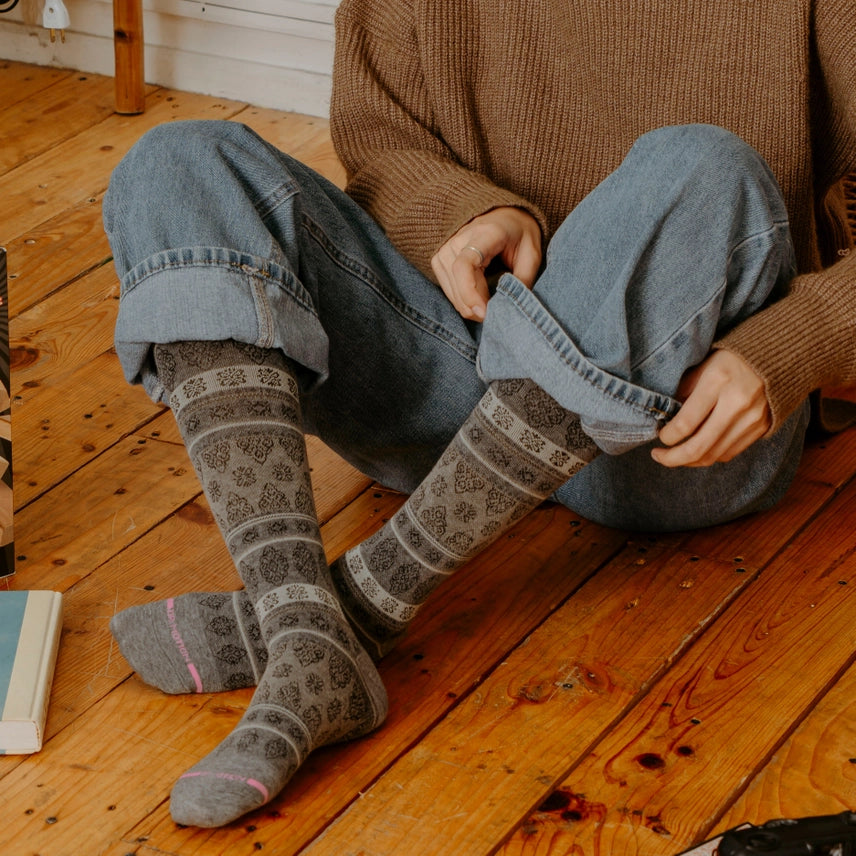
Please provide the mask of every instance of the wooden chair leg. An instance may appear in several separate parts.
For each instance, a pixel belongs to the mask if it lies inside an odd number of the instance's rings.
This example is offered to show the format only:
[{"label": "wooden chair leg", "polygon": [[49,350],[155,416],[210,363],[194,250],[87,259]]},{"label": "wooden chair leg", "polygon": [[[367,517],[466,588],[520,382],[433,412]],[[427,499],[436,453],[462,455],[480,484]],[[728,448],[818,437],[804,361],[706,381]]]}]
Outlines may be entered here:
[{"label": "wooden chair leg", "polygon": [[115,51],[115,108],[118,113],[127,114],[143,113],[145,106],[144,77],[144,49],[142,0],[113,0],[114,47]]}]

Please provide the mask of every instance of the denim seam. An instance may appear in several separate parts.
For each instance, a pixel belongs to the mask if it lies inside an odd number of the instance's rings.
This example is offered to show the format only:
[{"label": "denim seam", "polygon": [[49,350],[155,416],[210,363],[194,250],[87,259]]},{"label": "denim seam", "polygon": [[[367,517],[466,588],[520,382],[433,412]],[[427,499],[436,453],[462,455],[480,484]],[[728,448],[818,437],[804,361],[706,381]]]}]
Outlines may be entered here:
[{"label": "denim seam", "polygon": [[295,181],[289,181],[282,184],[273,191],[253,204],[260,219],[264,221],[275,212],[278,207],[291,198],[299,195],[299,188]]},{"label": "denim seam", "polygon": [[330,241],[322,228],[305,214],[303,220],[307,231],[333,262],[347,272],[363,281],[365,285],[377,293],[388,305],[408,322],[445,343],[471,362],[475,363],[477,349],[453,334],[445,327],[414,309],[398,297],[388,292],[370,269],[365,267],[352,257],[343,253]]},{"label": "denim seam", "polygon": [[250,286],[257,318],[259,346],[263,348],[271,348],[274,340],[274,326],[272,314],[263,292],[265,288],[258,278],[252,277],[250,281]]},{"label": "denim seam", "polygon": [[631,371],[635,371],[662,351],[673,341],[678,334],[692,324],[699,313],[707,306],[721,295],[725,289],[727,283],[724,279],[721,284],[711,295],[708,301],[702,306],[697,308],[694,314],[687,318],[683,324],[664,337],[662,343],[643,357],[631,365]]},{"label": "denim seam", "polygon": [[[631,370],[635,370],[654,357],[682,330],[692,323],[693,319],[703,309],[722,294],[728,283],[724,279],[712,294],[704,306],[698,308],[693,315],[685,321],[683,325],[665,336],[661,345],[638,360],[631,366]],[[783,228],[787,229],[789,224],[787,220],[782,221],[774,220],[770,227],[763,231],[746,236],[732,248],[725,262],[726,269],[730,266],[736,254],[746,245],[750,242],[773,234]]]},{"label": "denim seam", "polygon": [[[526,311],[525,307],[515,298],[506,291],[505,296],[509,298],[515,309],[531,323],[544,340],[554,351],[557,358],[585,383],[597,390],[598,393],[631,409],[646,415],[651,415],[657,422],[669,417],[668,413],[655,407],[642,405],[628,400],[605,389],[591,378],[587,377],[578,368],[556,349],[547,332],[539,321]],[[611,375],[602,369],[598,369],[600,373],[612,379],[625,383],[633,383]],[[559,325],[555,325],[560,329]]]}]

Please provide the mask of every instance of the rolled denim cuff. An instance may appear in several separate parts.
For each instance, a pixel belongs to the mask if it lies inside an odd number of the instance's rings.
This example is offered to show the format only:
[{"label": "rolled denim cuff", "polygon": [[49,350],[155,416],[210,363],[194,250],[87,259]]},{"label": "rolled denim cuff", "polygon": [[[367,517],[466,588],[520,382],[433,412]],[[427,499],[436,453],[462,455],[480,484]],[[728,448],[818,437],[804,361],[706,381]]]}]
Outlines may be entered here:
[{"label": "rolled denim cuff", "polygon": [[229,250],[191,247],[163,252],[149,258],[128,272],[124,279],[115,331],[115,348],[126,378],[131,383],[141,383],[153,401],[165,401],[163,388],[158,380],[150,354],[151,344],[183,341],[216,341],[232,339],[265,348],[277,348],[308,371],[316,384],[327,378],[329,340],[318,318],[310,296],[288,270],[271,262]]},{"label": "rolled denim cuff", "polygon": [[537,295],[511,274],[504,274],[499,281],[496,293],[490,301],[483,327],[477,361],[478,372],[485,384],[497,380],[523,377],[530,378],[565,408],[579,415],[583,429],[603,451],[609,454],[619,454],[654,440],[663,424],[677,412],[681,404],[673,398],[638,386],[599,368],[583,354],[559,322],[546,308]]}]

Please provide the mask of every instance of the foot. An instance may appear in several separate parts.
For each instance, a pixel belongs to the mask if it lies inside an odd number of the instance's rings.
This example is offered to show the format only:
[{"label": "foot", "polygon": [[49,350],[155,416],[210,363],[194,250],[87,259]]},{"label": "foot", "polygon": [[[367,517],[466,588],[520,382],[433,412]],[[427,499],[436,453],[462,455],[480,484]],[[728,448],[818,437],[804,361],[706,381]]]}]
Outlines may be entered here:
[{"label": "foot", "polygon": [[271,801],[284,787],[314,748],[363,736],[378,727],[387,715],[387,696],[374,665],[343,620],[332,620],[331,611],[313,610],[315,618],[295,629],[287,628],[271,639],[269,663],[248,709],[229,737],[179,779],[171,793],[170,808],[174,821],[184,825],[207,827],[222,826]]},{"label": "foot", "polygon": [[231,593],[190,593],[166,600],[131,607],[115,615],[109,625],[122,654],[143,681],[167,693],[216,692],[256,686],[264,670],[268,656],[254,609],[245,591]]}]

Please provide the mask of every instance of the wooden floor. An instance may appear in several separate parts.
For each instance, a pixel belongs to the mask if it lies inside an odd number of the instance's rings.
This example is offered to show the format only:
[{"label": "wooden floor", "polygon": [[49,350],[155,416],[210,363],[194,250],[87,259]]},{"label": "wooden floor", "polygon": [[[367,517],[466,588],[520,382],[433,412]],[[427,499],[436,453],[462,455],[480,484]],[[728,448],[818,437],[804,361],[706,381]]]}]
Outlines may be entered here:
[{"label": "wooden floor", "polygon": [[[5,856],[85,856],[248,854],[502,856],[671,854],[739,822],[856,809],[856,431],[810,447],[788,498],[771,513],[707,531],[664,537],[634,535],[597,526],[545,505],[437,593],[404,642],[380,667],[392,702],[388,724],[369,739],[315,753],[278,800],[229,828],[211,831],[176,827],[166,803],[173,780],[228,733],[246,705],[251,692],[169,698],[142,684],[120,655],[107,629],[111,614],[127,606],[191,590],[230,589],[239,586],[169,414],[124,383],[110,345],[118,287],[100,222],[100,206],[110,171],[142,132],[162,122],[198,117],[239,120],[341,183],[325,123],[213,98],[151,88],[145,114],[126,118],[112,113],[112,79],[0,62],[0,242],[9,248],[16,518],[17,588],[50,588],[65,592],[66,614],[44,750],[33,756],[0,758],[0,852]],[[315,484],[328,554],[334,557],[381,525],[403,498],[374,485],[313,442]]]}]

